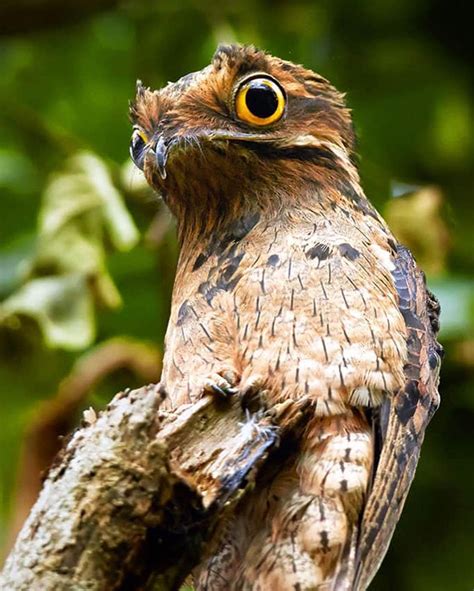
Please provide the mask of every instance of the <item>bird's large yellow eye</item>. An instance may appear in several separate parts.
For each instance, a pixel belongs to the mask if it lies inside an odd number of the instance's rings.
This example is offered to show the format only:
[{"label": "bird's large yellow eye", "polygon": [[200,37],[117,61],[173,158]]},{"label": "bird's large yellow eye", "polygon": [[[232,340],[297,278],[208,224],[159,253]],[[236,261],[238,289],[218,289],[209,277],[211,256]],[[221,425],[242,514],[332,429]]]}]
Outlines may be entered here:
[{"label": "bird's large yellow eye", "polygon": [[256,77],[242,83],[236,94],[235,103],[235,111],[238,118],[247,123],[259,126],[266,126],[277,122],[282,116],[284,112],[286,101],[284,93],[280,86],[276,82],[269,78],[261,77]]}]

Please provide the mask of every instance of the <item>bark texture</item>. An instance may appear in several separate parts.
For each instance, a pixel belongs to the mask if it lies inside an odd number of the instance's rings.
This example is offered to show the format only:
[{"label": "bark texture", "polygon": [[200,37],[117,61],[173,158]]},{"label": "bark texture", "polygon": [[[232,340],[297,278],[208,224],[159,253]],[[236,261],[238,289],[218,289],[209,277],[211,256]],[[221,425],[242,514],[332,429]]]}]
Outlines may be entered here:
[{"label": "bark texture", "polygon": [[213,535],[239,500],[258,478],[264,477],[266,460],[276,450],[292,449],[292,445],[281,445],[297,436],[305,422],[307,401],[282,403],[268,411],[256,408],[253,414],[241,407],[240,400],[206,397],[173,413],[160,412],[162,394],[159,386],[151,386],[117,395],[107,409],[96,418],[90,411],[83,426],[75,432],[51,469],[38,499],[22,529],[0,576],[0,588],[12,590],[56,590],[177,589],[194,566],[209,552]]}]

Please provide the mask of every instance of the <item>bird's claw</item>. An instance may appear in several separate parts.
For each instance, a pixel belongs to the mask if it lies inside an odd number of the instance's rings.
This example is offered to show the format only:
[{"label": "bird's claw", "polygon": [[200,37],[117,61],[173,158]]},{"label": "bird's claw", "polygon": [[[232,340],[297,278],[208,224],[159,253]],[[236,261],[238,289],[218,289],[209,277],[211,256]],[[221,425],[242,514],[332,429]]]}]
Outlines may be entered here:
[{"label": "bird's claw", "polygon": [[204,392],[206,393],[217,394],[225,398],[236,395],[239,389],[232,385],[230,380],[230,376],[224,376],[218,373],[216,373],[207,379],[204,385]]},{"label": "bird's claw", "polygon": [[210,384],[210,388],[212,391],[225,397],[237,394],[238,391],[237,388],[229,386],[224,388],[216,384]]}]

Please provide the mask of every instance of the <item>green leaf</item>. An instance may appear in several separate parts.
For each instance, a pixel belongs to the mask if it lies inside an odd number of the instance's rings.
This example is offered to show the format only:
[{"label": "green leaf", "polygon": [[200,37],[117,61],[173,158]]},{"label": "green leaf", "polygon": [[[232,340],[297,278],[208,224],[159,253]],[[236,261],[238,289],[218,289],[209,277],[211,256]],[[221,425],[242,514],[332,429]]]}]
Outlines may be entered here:
[{"label": "green leaf", "polygon": [[112,243],[119,250],[127,250],[133,247],[139,240],[139,232],[124,204],[120,193],[113,184],[108,169],[101,159],[89,152],[82,152],[71,158],[68,163],[65,172],[55,176],[45,190],[43,206],[40,215],[40,234],[46,238],[52,236],[66,224],[75,222],[77,216],[93,213],[98,216],[106,228]]},{"label": "green leaf", "polygon": [[82,349],[91,344],[95,335],[95,325],[92,296],[90,291],[87,287],[87,280],[85,276],[80,274],[45,277],[31,280],[0,305],[0,323],[7,323],[12,316],[20,316],[24,315],[32,317],[37,321],[43,333],[46,342],[51,348],[60,347],[66,349]]},{"label": "green leaf", "polygon": [[66,162],[65,170],[54,175],[45,189],[39,219],[38,235],[36,252],[29,260],[13,261],[17,266],[9,268],[8,285],[22,272],[23,285],[4,302],[1,308],[0,320],[7,321],[13,316],[24,315],[34,318],[38,322],[48,346],[69,349],[79,349],[87,346],[93,341],[95,333],[94,300],[110,308],[117,308],[121,303],[121,297],[107,269],[105,239],[107,235],[115,249],[122,251],[132,248],[139,240],[139,233],[123,201],[121,194],[113,185],[110,173],[102,160],[89,152],[81,152]]},{"label": "green leaf", "polygon": [[0,297],[7,297],[13,290],[17,288],[21,281],[22,275],[24,275],[24,268],[28,263],[32,255],[34,247],[34,236],[31,234],[25,234],[8,244],[0,250]]}]

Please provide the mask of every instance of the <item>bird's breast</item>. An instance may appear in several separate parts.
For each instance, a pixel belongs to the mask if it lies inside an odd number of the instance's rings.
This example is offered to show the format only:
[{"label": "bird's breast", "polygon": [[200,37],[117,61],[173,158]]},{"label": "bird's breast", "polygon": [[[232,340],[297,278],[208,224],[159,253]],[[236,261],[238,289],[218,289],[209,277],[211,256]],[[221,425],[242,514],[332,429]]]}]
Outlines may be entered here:
[{"label": "bird's breast", "polygon": [[268,232],[245,243],[231,245],[226,256],[209,261],[196,271],[187,270],[188,274],[196,273],[194,283],[182,281],[183,287],[175,291],[172,314],[167,336],[163,379],[176,405],[199,397],[205,382],[216,375],[225,375],[242,391],[253,389],[264,390],[272,400],[309,396],[314,400],[317,411],[323,414],[339,413],[348,405],[377,405],[384,394],[396,391],[403,384],[403,367],[406,354],[406,328],[398,306],[390,268],[389,252],[379,243],[327,232],[311,233],[312,225],[296,233]]}]

